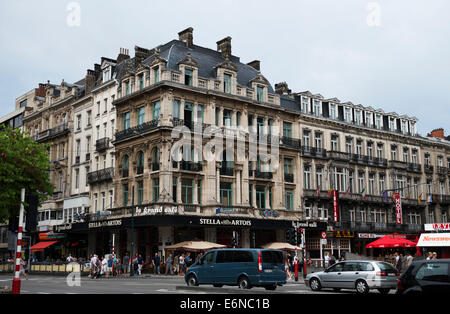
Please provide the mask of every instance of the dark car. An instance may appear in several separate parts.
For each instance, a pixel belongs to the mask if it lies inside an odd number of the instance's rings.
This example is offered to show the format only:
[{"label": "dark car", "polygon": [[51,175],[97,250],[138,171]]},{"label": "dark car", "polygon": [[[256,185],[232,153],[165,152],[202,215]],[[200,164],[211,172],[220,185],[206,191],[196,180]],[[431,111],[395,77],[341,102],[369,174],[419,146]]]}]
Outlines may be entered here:
[{"label": "dark car", "polygon": [[219,249],[209,251],[190,267],[185,276],[186,283],[190,286],[196,286],[202,284],[211,284],[215,287],[222,287],[223,285],[236,286],[243,289],[248,289],[254,286],[259,287],[263,287],[268,290],[275,290],[277,286],[280,286],[286,283],[286,273],[284,267],[282,251],[263,249]]},{"label": "dark car", "polygon": [[443,293],[450,294],[450,259],[442,259],[440,260],[428,260],[414,261],[401,276],[398,281],[397,288],[397,294],[409,295],[414,294],[441,294]]}]

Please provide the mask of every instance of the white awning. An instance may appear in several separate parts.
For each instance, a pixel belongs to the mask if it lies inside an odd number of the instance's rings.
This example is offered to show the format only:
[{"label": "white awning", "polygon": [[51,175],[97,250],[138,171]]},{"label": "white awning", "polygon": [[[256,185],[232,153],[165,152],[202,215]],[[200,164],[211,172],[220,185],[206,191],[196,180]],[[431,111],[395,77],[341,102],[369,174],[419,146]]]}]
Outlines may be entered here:
[{"label": "white awning", "polygon": [[421,234],[420,238],[417,244],[418,247],[450,247],[450,233],[424,233],[422,234]]}]

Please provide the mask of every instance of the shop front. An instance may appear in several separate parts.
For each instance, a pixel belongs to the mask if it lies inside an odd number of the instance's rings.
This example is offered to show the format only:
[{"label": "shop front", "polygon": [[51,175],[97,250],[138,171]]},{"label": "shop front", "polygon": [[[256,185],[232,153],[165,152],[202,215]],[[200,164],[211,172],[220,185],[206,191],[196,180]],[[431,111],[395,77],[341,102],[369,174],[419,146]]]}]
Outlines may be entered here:
[{"label": "shop front", "polygon": [[417,247],[419,247],[424,255],[430,252],[436,252],[439,259],[450,258],[450,223],[437,223],[433,224],[425,224],[424,227],[426,233],[422,233],[417,243]]}]

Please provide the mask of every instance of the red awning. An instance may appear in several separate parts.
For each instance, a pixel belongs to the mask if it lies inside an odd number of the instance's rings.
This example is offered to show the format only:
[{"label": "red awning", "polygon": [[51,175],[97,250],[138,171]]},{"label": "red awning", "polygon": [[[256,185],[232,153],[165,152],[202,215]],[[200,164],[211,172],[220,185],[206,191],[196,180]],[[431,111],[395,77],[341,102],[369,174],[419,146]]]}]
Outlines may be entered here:
[{"label": "red awning", "polygon": [[40,242],[34,245],[30,248],[32,252],[33,251],[42,251],[46,248],[47,248],[52,245],[58,242],[59,241],[42,241],[44,242]]},{"label": "red awning", "polygon": [[406,239],[396,236],[391,235],[387,235],[373,242],[366,245],[366,248],[385,248],[404,247],[415,247],[416,245],[415,243]]}]

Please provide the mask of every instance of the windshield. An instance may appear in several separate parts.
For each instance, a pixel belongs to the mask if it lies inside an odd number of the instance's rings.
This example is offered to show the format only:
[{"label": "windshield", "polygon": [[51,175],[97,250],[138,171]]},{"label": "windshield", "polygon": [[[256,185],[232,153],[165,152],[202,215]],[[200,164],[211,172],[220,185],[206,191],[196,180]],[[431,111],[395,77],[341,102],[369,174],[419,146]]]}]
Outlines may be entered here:
[{"label": "windshield", "polygon": [[397,271],[394,266],[388,263],[384,262],[377,262],[378,267],[383,271],[395,271],[395,272]]}]

